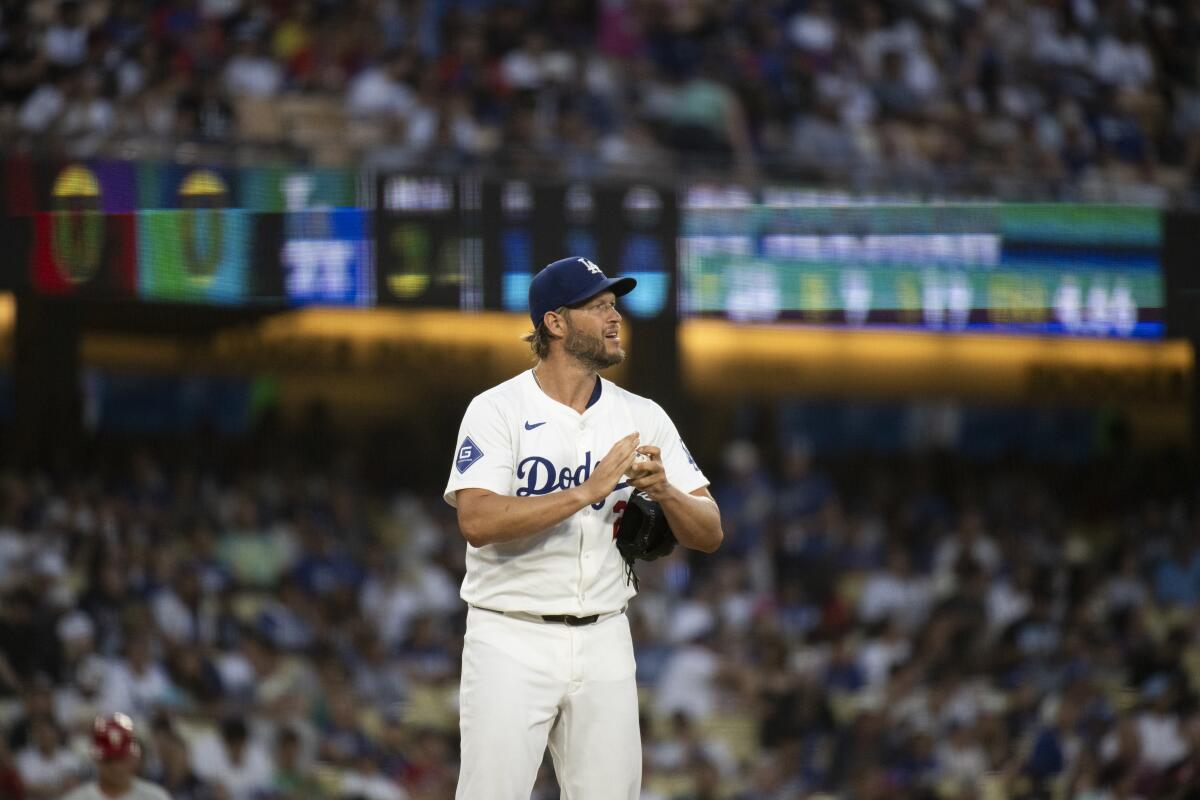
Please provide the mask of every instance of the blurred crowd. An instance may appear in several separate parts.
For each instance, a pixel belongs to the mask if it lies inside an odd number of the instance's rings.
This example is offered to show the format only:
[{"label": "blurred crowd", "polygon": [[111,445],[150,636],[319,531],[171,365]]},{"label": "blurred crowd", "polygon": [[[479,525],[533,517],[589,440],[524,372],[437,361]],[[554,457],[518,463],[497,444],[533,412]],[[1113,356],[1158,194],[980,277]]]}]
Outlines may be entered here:
[{"label": "blurred crowd", "polygon": [[177,156],[174,146],[258,144],[269,154],[343,164],[454,169],[475,165],[513,167],[575,176],[715,169],[745,177],[1084,197],[1114,185],[1189,192],[1200,182],[1200,5],[1192,0],[912,0],[836,3],[829,0],[270,0],[6,0],[0,4],[0,128],[9,147],[83,155],[110,151],[132,157]]},{"label": "blurred crowd", "polygon": [[[715,557],[681,553],[638,569],[643,591],[631,606],[643,715],[646,800],[792,800],[796,798],[1192,798],[1200,796],[1200,522],[1194,488],[1102,465],[1061,470],[1020,464],[979,467],[955,459],[816,464],[802,443],[768,456],[738,440],[708,470],[722,509],[727,541]],[[437,487],[413,493],[367,484],[352,458],[331,458],[311,469],[286,460],[266,466],[201,466],[199,460],[138,454],[57,478],[35,471],[0,475],[0,793],[7,798],[54,798],[87,776],[91,722],[98,712],[131,714],[146,750],[142,772],[180,799],[450,798],[457,775],[457,683],[465,614],[457,595],[465,546]],[[534,797],[557,797],[548,764]]]}]

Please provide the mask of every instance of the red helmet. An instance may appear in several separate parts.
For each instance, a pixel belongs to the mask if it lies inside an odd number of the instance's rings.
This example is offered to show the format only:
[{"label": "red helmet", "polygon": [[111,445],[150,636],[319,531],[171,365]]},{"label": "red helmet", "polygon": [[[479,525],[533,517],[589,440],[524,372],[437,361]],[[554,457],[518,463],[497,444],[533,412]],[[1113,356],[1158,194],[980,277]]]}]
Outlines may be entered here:
[{"label": "red helmet", "polygon": [[93,727],[92,742],[92,756],[97,761],[117,760],[140,756],[141,748],[135,736],[133,723],[130,717],[120,712],[95,718]]}]

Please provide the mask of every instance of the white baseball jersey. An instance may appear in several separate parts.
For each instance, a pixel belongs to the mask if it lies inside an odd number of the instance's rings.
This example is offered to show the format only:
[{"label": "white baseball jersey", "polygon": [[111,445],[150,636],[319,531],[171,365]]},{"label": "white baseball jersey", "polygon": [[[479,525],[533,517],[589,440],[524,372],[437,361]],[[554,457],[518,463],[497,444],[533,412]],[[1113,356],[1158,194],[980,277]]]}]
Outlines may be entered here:
[{"label": "white baseball jersey", "polygon": [[[655,403],[600,378],[599,397],[581,414],[543,393],[530,369],[474,398],[464,416],[444,498],[453,507],[458,489],[481,488],[502,495],[521,497],[546,494],[582,484],[618,439],[636,431],[640,434],[640,444],[660,447],[667,480],[687,494],[709,483],[690,455],[668,415]],[[466,569],[460,596],[468,603],[493,610],[581,616],[620,610],[635,592],[626,579],[624,565],[613,540],[616,527],[632,489],[622,481],[603,501],[585,508],[547,530],[512,541],[476,548],[467,544]]]},{"label": "white baseball jersey", "polygon": [[171,800],[170,795],[159,786],[140,779],[134,779],[132,786],[127,793],[115,798],[102,792],[95,781],[83,785],[64,796],[63,800]]}]

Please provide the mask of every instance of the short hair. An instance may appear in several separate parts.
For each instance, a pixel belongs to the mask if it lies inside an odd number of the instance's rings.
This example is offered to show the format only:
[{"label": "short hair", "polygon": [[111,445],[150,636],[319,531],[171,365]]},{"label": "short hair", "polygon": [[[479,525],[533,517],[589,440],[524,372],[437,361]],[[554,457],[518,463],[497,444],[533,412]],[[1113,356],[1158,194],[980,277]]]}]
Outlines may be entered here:
[{"label": "short hair", "polygon": [[[551,342],[553,338],[546,328],[544,321],[540,321],[534,329],[523,337],[523,341],[528,343],[535,357],[540,360],[544,359],[548,356]],[[568,309],[566,306],[561,306],[554,311],[559,314],[565,314]]]}]

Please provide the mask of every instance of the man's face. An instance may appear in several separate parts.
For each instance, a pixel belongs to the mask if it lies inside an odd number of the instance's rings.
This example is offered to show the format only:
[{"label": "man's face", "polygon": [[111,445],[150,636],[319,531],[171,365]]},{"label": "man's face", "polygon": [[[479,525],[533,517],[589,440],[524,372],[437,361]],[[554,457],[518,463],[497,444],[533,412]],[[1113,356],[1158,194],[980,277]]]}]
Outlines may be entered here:
[{"label": "man's face", "polygon": [[45,721],[38,721],[32,728],[31,737],[38,749],[45,753],[50,753],[55,751],[58,747],[58,735],[53,725]]},{"label": "man's face", "polygon": [[604,292],[587,301],[582,306],[569,309],[566,315],[567,334],[564,341],[564,350],[586,367],[598,371],[621,363],[626,356],[619,339],[621,314],[615,308],[615,295],[611,292]]},{"label": "man's face", "polygon": [[131,755],[121,758],[115,758],[98,761],[97,767],[99,782],[105,786],[123,786],[132,781],[137,769],[137,758]]}]

